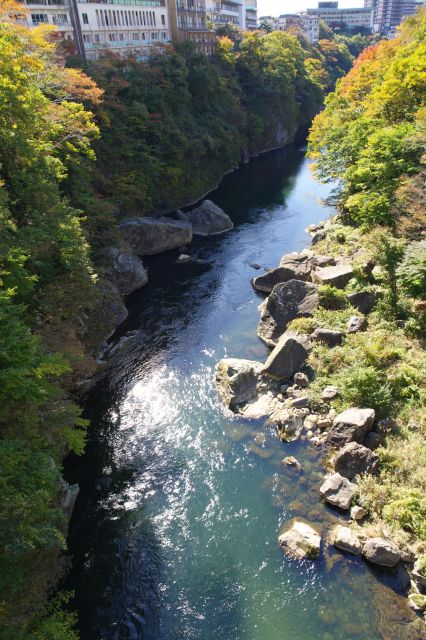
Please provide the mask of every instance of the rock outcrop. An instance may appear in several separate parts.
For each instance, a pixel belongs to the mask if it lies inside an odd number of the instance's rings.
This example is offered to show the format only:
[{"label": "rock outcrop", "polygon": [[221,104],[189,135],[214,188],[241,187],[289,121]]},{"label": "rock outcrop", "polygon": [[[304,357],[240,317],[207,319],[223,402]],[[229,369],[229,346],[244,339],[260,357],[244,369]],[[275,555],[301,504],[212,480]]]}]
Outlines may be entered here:
[{"label": "rock outcrop", "polygon": [[285,380],[293,377],[296,372],[298,372],[305,362],[308,356],[309,342],[306,336],[300,335],[293,332],[286,332],[281,336],[262,369],[261,373],[277,380]]},{"label": "rock outcrop", "polygon": [[148,283],[148,275],[143,265],[142,261],[139,257],[129,253],[123,252],[114,247],[109,250],[108,255],[110,262],[106,275],[112,282],[122,296],[128,295],[134,291],[143,287]]},{"label": "rock outcrop", "polygon": [[355,316],[355,315],[350,318],[348,322],[347,329],[348,333],[355,333],[366,330],[368,324],[367,319],[363,316]]},{"label": "rock outcrop", "polygon": [[312,340],[317,342],[321,342],[331,347],[333,347],[341,344],[344,336],[343,332],[336,330],[329,329],[325,328],[318,328],[309,336]]},{"label": "rock outcrop", "polygon": [[131,250],[134,253],[138,255],[154,255],[168,250],[175,249],[188,244],[192,241],[193,231],[190,223],[164,217],[158,218],[147,217],[143,218],[134,218],[123,221],[119,226],[119,231],[124,242]]},{"label": "rock outcrop", "polygon": [[368,314],[373,308],[377,300],[377,296],[374,292],[362,291],[347,295],[348,299],[351,305],[358,310],[361,314]]},{"label": "rock outcrop", "polygon": [[363,443],[368,432],[371,431],[375,417],[375,413],[373,409],[365,408],[351,408],[342,412],[334,419],[333,424],[327,436],[327,441],[331,444],[338,447],[353,441]]},{"label": "rock outcrop", "polygon": [[232,410],[236,411],[239,405],[245,403],[257,397],[259,379],[259,375],[263,365],[259,362],[241,359],[229,358],[231,359],[223,359],[217,364],[216,379],[217,388],[222,401]]},{"label": "rock outcrop", "polygon": [[337,473],[351,480],[357,475],[364,473],[373,473],[377,470],[379,462],[379,457],[369,449],[362,445],[355,442],[350,442],[337,452],[334,459],[334,466]]},{"label": "rock outcrop", "polygon": [[331,540],[333,545],[337,548],[346,552],[356,555],[360,555],[362,550],[362,545],[359,539],[350,527],[340,525],[336,525],[333,529],[331,533]]},{"label": "rock outcrop", "polygon": [[346,510],[350,508],[352,500],[356,491],[356,485],[352,483],[346,478],[342,477],[339,473],[335,473],[327,478],[326,479],[320,488],[320,493],[328,503],[343,510]]},{"label": "rock outcrop", "polygon": [[315,559],[319,557],[321,541],[321,535],[310,525],[300,521],[295,521],[289,530],[279,536],[278,541],[280,547],[284,553],[299,559]]},{"label": "rock outcrop", "polygon": [[367,539],[362,549],[362,554],[369,562],[383,566],[394,567],[400,561],[400,553],[395,544],[390,541],[379,537]]},{"label": "rock outcrop", "polygon": [[190,211],[178,211],[177,214],[180,220],[191,223],[194,235],[205,236],[210,236],[219,235],[233,229],[233,223],[230,217],[219,207],[210,200],[204,200],[198,207]]},{"label": "rock outcrop", "polygon": [[80,489],[78,484],[71,484],[71,485],[62,478],[61,478],[60,482],[62,490],[60,501],[61,508],[65,515],[68,520],[70,520],[74,509],[75,503],[77,499]]},{"label": "rock outcrop", "polygon": [[346,286],[353,276],[353,270],[350,263],[342,263],[332,266],[324,267],[315,269],[312,275],[312,280],[314,283],[330,285],[342,290]]},{"label": "rock outcrop", "polygon": [[271,346],[275,346],[279,338],[285,330],[289,322],[295,318],[311,316],[319,304],[319,298],[314,284],[298,280],[290,280],[290,281],[276,285],[270,294],[260,306],[261,317],[257,333],[259,337]]}]

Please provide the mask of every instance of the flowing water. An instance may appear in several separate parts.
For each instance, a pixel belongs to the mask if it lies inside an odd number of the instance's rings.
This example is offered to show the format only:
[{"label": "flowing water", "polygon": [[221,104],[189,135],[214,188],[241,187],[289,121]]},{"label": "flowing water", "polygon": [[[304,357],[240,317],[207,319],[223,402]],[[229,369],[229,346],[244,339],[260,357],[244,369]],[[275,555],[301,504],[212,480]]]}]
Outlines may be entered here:
[{"label": "flowing water", "polygon": [[[150,285],[128,298],[129,317],[111,341],[107,370],[87,399],[87,414],[92,424],[85,458],[73,466],[69,479],[80,482],[81,491],[72,522],[70,543],[73,565],[67,586],[75,590],[82,640],[372,640],[376,639],[417,640],[424,636],[400,595],[405,576],[384,571],[374,572],[361,561],[326,548],[317,562],[288,560],[277,547],[276,538],[281,525],[296,516],[307,517],[321,527],[331,524],[338,515],[321,504],[318,491],[323,475],[319,453],[307,442],[281,444],[273,430],[229,414],[218,400],[214,382],[215,365],[224,355],[264,360],[268,349],[255,337],[261,298],[251,287],[250,278],[257,274],[251,263],[273,268],[284,253],[304,248],[308,241],[304,228],[334,213],[322,203],[331,189],[313,182],[303,148],[290,147],[259,158],[227,177],[210,197],[229,213],[236,229],[221,237],[195,240],[189,252],[201,262],[176,266],[176,252],[147,259]],[[305,470],[297,479],[285,472],[280,460],[286,455],[296,455]]]}]

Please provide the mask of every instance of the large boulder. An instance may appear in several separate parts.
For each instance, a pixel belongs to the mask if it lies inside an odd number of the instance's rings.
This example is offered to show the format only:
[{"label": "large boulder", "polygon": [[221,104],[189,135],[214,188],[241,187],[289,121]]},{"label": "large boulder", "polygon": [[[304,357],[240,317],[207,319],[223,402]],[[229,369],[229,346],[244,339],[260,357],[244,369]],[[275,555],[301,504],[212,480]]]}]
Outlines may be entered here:
[{"label": "large boulder", "polygon": [[353,276],[353,270],[350,264],[342,262],[334,266],[329,266],[315,269],[315,270],[312,274],[312,280],[314,283],[330,285],[343,290]]},{"label": "large boulder", "polygon": [[318,327],[310,336],[311,339],[317,342],[321,342],[331,347],[333,347],[341,344],[344,336],[343,332],[336,330]]},{"label": "large boulder", "polygon": [[249,401],[240,409],[240,413],[245,417],[249,419],[255,419],[266,418],[273,414],[277,407],[277,400],[272,394],[266,393],[262,393],[261,395]]},{"label": "large boulder", "polygon": [[347,325],[347,329],[348,333],[355,333],[363,331],[367,328],[368,324],[367,319],[363,316],[357,316],[353,315],[349,320]]},{"label": "large boulder", "polygon": [[288,410],[284,408],[277,408],[271,415],[268,421],[268,424],[274,424],[276,427],[280,438],[286,442],[292,442],[297,440],[300,436],[303,429],[303,415],[297,410]]},{"label": "large boulder", "polygon": [[61,508],[65,515],[68,520],[70,520],[74,509],[75,503],[77,499],[80,489],[78,484],[71,484],[71,485],[62,478],[61,477],[60,482],[62,490],[60,500],[60,504]]},{"label": "large boulder", "polygon": [[217,364],[216,379],[216,383],[219,394],[224,403],[232,410],[237,410],[239,405],[256,398],[258,389],[259,375],[263,365],[259,362],[241,359],[231,358],[227,359],[223,359]]},{"label": "large boulder", "polygon": [[300,521],[295,521],[289,530],[279,536],[278,541],[279,545],[283,552],[299,559],[316,559],[319,557],[321,541],[321,535],[310,525]]},{"label": "large boulder", "polygon": [[285,380],[293,377],[295,373],[299,371],[308,357],[309,342],[306,336],[291,332],[285,332],[279,339],[276,346],[270,354],[261,372],[272,378],[279,380]]},{"label": "large boulder", "polygon": [[278,267],[268,271],[264,274],[253,279],[252,284],[255,289],[264,292],[270,293],[275,285],[281,283],[286,282],[293,279],[305,281],[310,280],[312,270],[317,267],[333,264],[335,260],[329,256],[315,254],[311,251],[304,251],[300,253],[294,252],[283,256]]},{"label": "large boulder", "polygon": [[111,248],[108,253],[108,256],[110,264],[107,268],[107,276],[117,288],[121,295],[128,295],[134,291],[145,286],[148,282],[148,276],[147,272],[144,268],[142,260],[139,257],[129,253],[123,252],[116,248]]},{"label": "large boulder", "polygon": [[327,436],[327,441],[331,444],[338,447],[353,441],[359,443],[363,443],[367,433],[371,431],[375,417],[375,413],[373,409],[365,408],[350,408],[337,415]]},{"label": "large boulder", "polygon": [[377,294],[373,292],[364,291],[353,293],[348,295],[348,299],[351,305],[357,309],[360,313],[364,314],[368,314],[373,308],[377,300]]},{"label": "large boulder", "polygon": [[177,212],[179,219],[192,224],[193,231],[194,235],[207,236],[219,235],[233,229],[233,223],[229,216],[219,207],[210,200],[204,200],[201,205],[194,209],[186,212],[180,211]]},{"label": "large boulder", "polygon": [[271,293],[260,306],[261,317],[257,332],[258,336],[270,346],[275,346],[279,338],[285,330],[289,322],[295,318],[311,316],[319,304],[319,298],[314,284],[298,280],[291,280],[285,283],[277,284],[273,289]]},{"label": "large boulder", "polygon": [[360,555],[362,550],[362,545],[359,539],[351,528],[340,525],[336,525],[331,532],[331,539],[332,543],[336,548],[355,555]]},{"label": "large boulder", "polygon": [[379,457],[369,449],[362,445],[355,442],[350,442],[338,451],[334,459],[334,463],[335,471],[339,473],[346,478],[351,479],[360,474],[365,473],[374,473],[377,469],[379,461]]},{"label": "large boulder", "polygon": [[189,244],[192,240],[193,231],[192,225],[187,222],[180,221],[165,217],[159,218],[145,217],[147,218],[134,218],[123,221],[119,226],[119,230],[124,242],[136,255],[152,255],[177,248]]},{"label": "large boulder", "polygon": [[401,556],[399,551],[395,544],[390,541],[379,537],[367,539],[362,550],[362,554],[366,559],[372,563],[384,566],[393,567],[399,562]]},{"label": "large boulder", "polygon": [[327,478],[320,488],[320,493],[328,503],[343,510],[346,510],[350,508],[352,500],[356,491],[356,485],[352,483],[346,478],[345,478],[338,473],[335,473],[328,477]]}]

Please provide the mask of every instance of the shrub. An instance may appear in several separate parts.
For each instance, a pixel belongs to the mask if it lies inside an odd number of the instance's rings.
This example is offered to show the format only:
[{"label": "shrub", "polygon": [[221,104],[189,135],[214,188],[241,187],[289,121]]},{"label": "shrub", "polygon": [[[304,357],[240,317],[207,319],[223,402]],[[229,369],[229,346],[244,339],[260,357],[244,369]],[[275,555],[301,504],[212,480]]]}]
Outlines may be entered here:
[{"label": "shrub", "polygon": [[402,488],[398,492],[397,497],[386,505],[383,509],[383,518],[388,523],[401,528],[421,538],[426,538],[426,497],[417,489]]},{"label": "shrub", "polygon": [[397,275],[402,286],[406,293],[413,298],[426,299],[426,239],[410,244],[406,251],[402,262],[397,271]]},{"label": "shrub", "polygon": [[288,329],[295,332],[300,333],[310,334],[314,331],[316,327],[316,323],[313,318],[301,317],[302,318],[297,318],[291,321],[288,326]]},{"label": "shrub", "polygon": [[417,565],[419,573],[423,575],[426,575],[426,555],[423,555],[419,557],[417,561]]},{"label": "shrub", "polygon": [[340,310],[346,308],[348,305],[348,301],[345,292],[338,289],[332,286],[328,285],[322,285],[318,287],[318,292],[320,304],[323,308],[330,310]]},{"label": "shrub", "polygon": [[387,414],[391,403],[391,391],[383,373],[371,366],[364,368],[357,365],[353,365],[344,370],[341,375],[340,386],[342,390],[342,399],[347,402],[356,406],[373,408],[379,417]]}]

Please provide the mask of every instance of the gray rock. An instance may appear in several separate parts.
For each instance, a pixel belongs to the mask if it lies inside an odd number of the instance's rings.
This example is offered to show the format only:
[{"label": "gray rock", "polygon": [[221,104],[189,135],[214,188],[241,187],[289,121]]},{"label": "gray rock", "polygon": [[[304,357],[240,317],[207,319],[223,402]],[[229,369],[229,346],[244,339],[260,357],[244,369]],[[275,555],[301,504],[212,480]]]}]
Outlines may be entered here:
[{"label": "gray rock", "polygon": [[217,364],[216,381],[217,389],[222,400],[230,409],[236,411],[239,405],[257,397],[258,390],[259,376],[262,366],[259,362],[241,359],[231,358],[229,359],[223,359]]},{"label": "gray rock", "polygon": [[260,270],[262,268],[260,264],[254,262],[249,264],[250,267],[256,270]]},{"label": "gray rock", "polygon": [[101,345],[105,341],[113,334],[116,329],[128,316],[128,312],[123,302],[122,296],[115,285],[109,280],[105,279],[99,282],[97,299],[94,308],[90,311],[89,320],[86,324],[88,329],[85,335],[85,343],[89,345],[94,350],[98,350]]},{"label": "gray rock", "polygon": [[145,217],[147,218],[134,218],[123,221],[119,226],[119,231],[125,243],[136,255],[153,255],[185,245],[191,242],[193,233],[191,224],[165,217],[159,218]]},{"label": "gray rock", "polygon": [[309,380],[306,374],[305,374],[301,372],[297,372],[294,376],[294,383],[299,386],[303,388],[307,388],[309,385]]},{"label": "gray rock", "polygon": [[324,328],[317,328],[310,336],[311,339],[315,341],[324,343],[331,347],[336,346],[341,344],[344,336],[344,334],[340,331]]},{"label": "gray rock", "polygon": [[294,408],[308,408],[309,406],[309,398],[305,396],[300,396],[302,397],[294,398],[291,402],[291,406]]},{"label": "gray rock", "polygon": [[327,478],[320,488],[320,493],[325,499],[328,502],[332,505],[344,510],[346,510],[350,508],[352,500],[356,491],[356,485],[352,483],[346,478],[342,477],[339,473],[335,473]]},{"label": "gray rock", "polygon": [[302,470],[302,466],[298,460],[294,457],[292,456],[288,456],[284,458],[283,457],[282,464],[285,466],[289,468],[293,471],[297,473],[301,472]]},{"label": "gray rock", "polygon": [[360,555],[362,550],[362,545],[359,539],[350,527],[346,527],[341,525],[336,525],[333,529],[331,535],[332,542],[335,547],[346,552],[356,555]]},{"label": "gray rock", "polygon": [[279,536],[278,541],[279,545],[283,552],[300,559],[316,559],[319,557],[321,541],[321,535],[310,525],[300,521],[295,521],[290,529]]},{"label": "gray rock", "polygon": [[379,457],[369,449],[362,445],[355,442],[350,442],[337,452],[334,461],[334,466],[336,471],[346,478],[351,479],[360,474],[365,473],[373,473],[377,471],[379,461]]},{"label": "gray rock", "polygon": [[316,283],[330,285],[343,290],[353,276],[353,270],[350,264],[342,262],[334,266],[323,267],[315,269],[312,275],[312,280]]},{"label": "gray rock", "polygon": [[351,519],[358,522],[362,520],[367,516],[367,512],[363,507],[356,505],[351,508],[350,513]]},{"label": "gray rock", "polygon": [[339,395],[339,391],[337,387],[331,385],[324,388],[322,394],[322,399],[327,401],[331,400],[335,398]]},{"label": "gray rock", "polygon": [[377,296],[374,292],[364,291],[359,292],[348,295],[348,299],[351,305],[357,309],[361,313],[366,314],[370,313],[374,306],[377,300]]},{"label": "gray rock", "polygon": [[176,261],[177,264],[184,264],[192,261],[192,259],[190,255],[183,253],[181,253],[178,257]]},{"label": "gray rock", "polygon": [[335,260],[333,257],[321,254],[315,254],[314,259],[315,266],[320,267],[335,265]]},{"label": "gray rock", "polygon": [[362,550],[362,554],[369,562],[383,566],[394,567],[400,560],[400,553],[395,544],[390,541],[379,537],[367,539]]},{"label": "gray rock", "polygon": [[363,316],[351,316],[351,318],[349,319],[347,327],[348,333],[354,333],[358,332],[363,331],[367,328],[368,322],[367,324],[367,319]]},{"label": "gray rock", "polygon": [[303,428],[303,416],[295,411],[290,412],[285,409],[277,409],[270,417],[268,421],[269,424],[275,424],[277,428],[280,438],[286,442],[291,442],[295,441],[299,438]]},{"label": "gray rock", "polygon": [[312,269],[316,266],[317,262],[316,256],[311,252],[307,252],[297,253],[285,254],[281,259],[279,267],[269,270],[264,274],[253,279],[252,284],[255,289],[263,292],[270,293],[273,289],[275,285],[293,280],[298,280],[307,281],[310,277]]},{"label": "gray rock", "polygon": [[112,246],[107,253],[108,262],[106,276],[118,290],[121,295],[125,296],[142,287],[148,283],[148,276],[147,272],[144,268],[142,260],[139,257],[129,253],[122,252],[118,249]]},{"label": "gray rock", "polygon": [[318,244],[320,242],[326,238],[326,232],[323,230],[319,230],[312,235],[311,240],[311,244],[314,245]]},{"label": "gray rock", "polygon": [[421,568],[420,559],[417,559],[414,565],[414,569],[413,570],[412,575],[415,581],[422,589],[426,589],[426,575],[420,571]]},{"label": "gray rock", "polygon": [[71,485],[63,479],[61,477],[62,494],[61,492],[60,505],[62,510],[65,514],[68,520],[70,520],[74,509],[75,503],[79,493],[80,489],[78,484],[73,484]]},{"label": "gray rock", "polygon": [[240,413],[245,417],[249,419],[254,419],[267,418],[276,410],[277,404],[275,397],[267,393],[263,393],[256,398],[250,401],[241,408],[240,409]]},{"label": "gray rock", "polygon": [[375,413],[373,409],[363,408],[350,408],[337,415],[333,422],[332,428],[327,435],[327,441],[335,446],[342,446],[347,443],[354,441],[362,444],[368,432],[371,431],[375,417]]},{"label": "gray rock", "polygon": [[185,212],[181,211],[177,212],[178,217],[183,220],[192,224],[193,232],[194,235],[207,236],[219,235],[233,229],[233,223],[229,216],[219,207],[210,200],[204,200],[200,206],[190,211]]},{"label": "gray rock", "polygon": [[375,450],[381,446],[385,445],[385,437],[381,434],[375,432],[371,432],[369,433],[368,433],[365,439],[364,445],[370,449]]},{"label": "gray rock", "polygon": [[262,304],[260,307],[261,313],[261,317],[257,332],[258,336],[268,344],[273,347],[286,328],[288,323],[295,318],[311,316],[319,304],[319,298],[314,284],[298,280],[291,280],[287,282],[275,285],[271,293]]},{"label": "gray rock", "polygon": [[302,367],[308,356],[309,343],[306,336],[302,336],[292,332],[286,332],[281,336],[262,369],[261,373],[278,380],[284,380],[293,376]]},{"label": "gray rock", "polygon": [[417,612],[421,612],[426,611],[426,596],[422,594],[418,593],[412,593],[408,595],[409,603],[409,604],[412,609]]}]

